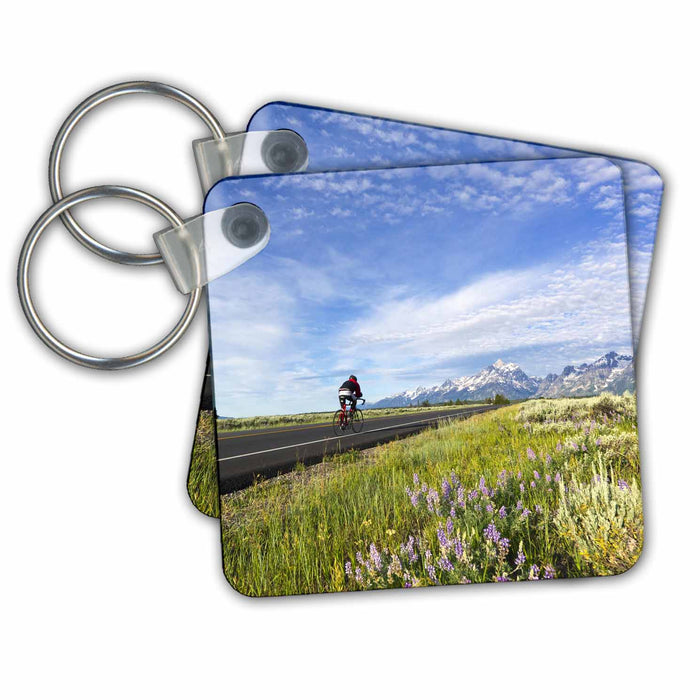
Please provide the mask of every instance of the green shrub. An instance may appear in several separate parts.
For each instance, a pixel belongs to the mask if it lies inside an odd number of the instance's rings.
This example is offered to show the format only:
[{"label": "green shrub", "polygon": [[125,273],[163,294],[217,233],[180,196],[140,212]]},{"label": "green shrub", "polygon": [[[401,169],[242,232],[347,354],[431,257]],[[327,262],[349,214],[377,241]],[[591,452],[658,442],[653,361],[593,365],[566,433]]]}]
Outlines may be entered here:
[{"label": "green shrub", "polygon": [[554,524],[562,539],[572,547],[574,554],[591,567],[592,572],[597,575],[619,574],[630,568],[638,558],[643,544],[643,526],[640,488],[636,480],[615,479],[609,472],[601,470],[595,473],[591,482],[580,482],[576,477],[566,486],[561,482],[559,508],[554,517]]}]

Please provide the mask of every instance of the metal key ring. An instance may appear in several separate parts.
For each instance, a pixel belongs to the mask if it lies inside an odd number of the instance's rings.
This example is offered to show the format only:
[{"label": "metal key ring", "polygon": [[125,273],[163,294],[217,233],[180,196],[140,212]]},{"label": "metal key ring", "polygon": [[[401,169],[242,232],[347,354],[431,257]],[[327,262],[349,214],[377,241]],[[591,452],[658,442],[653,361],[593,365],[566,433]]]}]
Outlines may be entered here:
[{"label": "metal key ring", "polygon": [[44,324],[36,311],[30,292],[28,274],[33,252],[40,237],[48,225],[75,205],[86,201],[108,197],[123,198],[141,203],[160,213],[172,226],[183,226],[184,222],[179,215],[166,204],[154,196],[129,187],[112,185],[104,185],[83,189],[71,194],[54,204],[42,214],[33,226],[24,242],[19,259],[18,268],[18,289],[22,308],[32,328],[45,345],[65,359],[85,367],[111,370],[128,368],[143,364],[159,356],[175,344],[182,336],[192,322],[201,299],[202,289],[198,288],[190,292],[186,308],[175,326],[167,335],[154,345],[136,354],[113,358],[107,358],[88,355],[68,346],[53,335]]},{"label": "metal key ring", "polygon": [[[183,91],[163,83],[147,81],[131,81],[113,85],[96,92],[77,106],[60,127],[52,147],[49,164],[49,187],[54,204],[64,198],[61,182],[60,169],[65,144],[72,131],[79,121],[96,107],[116,97],[131,94],[148,94],[166,97],[186,106],[204,121],[215,139],[224,139],[226,135],[224,129],[210,110],[194,97]],[[163,262],[159,253],[132,253],[109,247],[101,243],[83,229],[70,212],[66,211],[61,214],[61,220],[70,233],[83,245],[96,254],[113,262],[132,265],[148,265],[159,264]]]}]

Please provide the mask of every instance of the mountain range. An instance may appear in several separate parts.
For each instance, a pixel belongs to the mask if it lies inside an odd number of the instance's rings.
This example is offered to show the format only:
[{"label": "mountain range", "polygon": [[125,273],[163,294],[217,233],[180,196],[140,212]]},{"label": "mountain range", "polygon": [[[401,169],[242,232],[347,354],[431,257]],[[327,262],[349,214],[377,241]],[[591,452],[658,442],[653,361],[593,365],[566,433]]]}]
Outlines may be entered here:
[{"label": "mountain range", "polygon": [[441,384],[431,387],[419,387],[383,398],[367,407],[400,407],[420,404],[426,401],[435,404],[459,400],[482,400],[491,398],[498,393],[509,399],[522,399],[534,397],[557,398],[596,395],[605,391],[617,394],[635,390],[634,364],[632,356],[609,352],[593,362],[566,366],[560,374],[549,374],[544,378],[528,376],[517,364],[498,361],[486,367],[476,374],[447,380]]}]

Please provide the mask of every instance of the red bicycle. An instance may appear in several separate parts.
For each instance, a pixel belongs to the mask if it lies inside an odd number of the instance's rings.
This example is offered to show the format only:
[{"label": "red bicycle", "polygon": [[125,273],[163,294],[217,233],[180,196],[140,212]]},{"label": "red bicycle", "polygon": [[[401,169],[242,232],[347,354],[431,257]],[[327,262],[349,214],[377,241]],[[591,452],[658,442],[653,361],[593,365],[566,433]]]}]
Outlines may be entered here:
[{"label": "red bicycle", "polygon": [[[350,429],[354,433],[358,433],[362,431],[364,424],[364,419],[362,410],[352,407],[352,402],[348,399],[341,397],[341,408],[334,414],[333,425],[334,432],[337,437],[347,433]],[[362,401],[364,406],[365,398],[359,398],[358,401]]]}]

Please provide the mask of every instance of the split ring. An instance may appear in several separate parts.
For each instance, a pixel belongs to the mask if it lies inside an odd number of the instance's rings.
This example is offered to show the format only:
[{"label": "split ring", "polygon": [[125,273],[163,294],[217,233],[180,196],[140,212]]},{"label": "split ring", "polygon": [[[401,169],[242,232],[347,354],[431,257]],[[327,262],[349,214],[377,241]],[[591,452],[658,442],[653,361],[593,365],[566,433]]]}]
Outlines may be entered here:
[{"label": "split ring", "polygon": [[184,222],[178,214],[166,204],[152,195],[130,187],[111,185],[103,185],[80,190],[61,199],[44,212],[33,226],[24,242],[19,259],[18,270],[18,290],[23,311],[32,328],[45,345],[65,359],[88,368],[109,370],[122,369],[138,366],[156,358],[168,350],[182,337],[194,318],[202,295],[202,288],[197,288],[190,292],[185,310],[172,330],[163,338],[151,347],[135,354],[112,358],[93,356],[77,351],[56,338],[43,323],[37,312],[31,297],[28,274],[33,252],[40,237],[50,223],[67,213],[73,206],[87,201],[109,197],[114,197],[131,200],[146,205],[160,214],[174,227],[184,226]]},{"label": "split ring", "polygon": [[[64,198],[61,182],[60,170],[62,158],[67,139],[80,120],[96,107],[116,97],[131,94],[148,94],[162,96],[176,101],[193,111],[206,125],[215,139],[222,140],[226,135],[224,129],[210,110],[198,100],[184,91],[163,83],[148,81],[132,81],[113,85],[96,92],[77,106],[60,127],[52,147],[49,164],[49,185],[52,199],[56,204]],[[160,253],[132,253],[107,246],[97,240],[84,230],[68,210],[64,208],[60,216],[63,223],[70,233],[83,245],[96,254],[110,261],[130,265],[149,265],[163,263]]]}]

